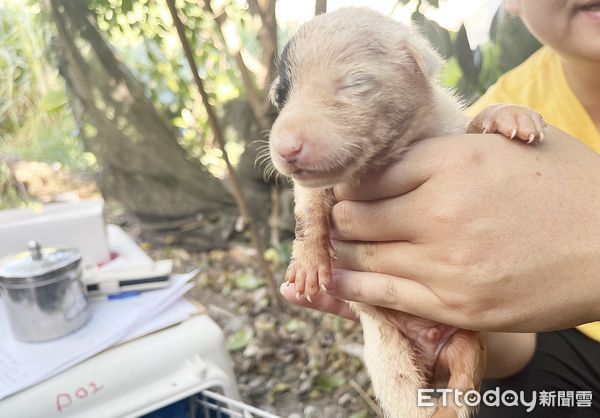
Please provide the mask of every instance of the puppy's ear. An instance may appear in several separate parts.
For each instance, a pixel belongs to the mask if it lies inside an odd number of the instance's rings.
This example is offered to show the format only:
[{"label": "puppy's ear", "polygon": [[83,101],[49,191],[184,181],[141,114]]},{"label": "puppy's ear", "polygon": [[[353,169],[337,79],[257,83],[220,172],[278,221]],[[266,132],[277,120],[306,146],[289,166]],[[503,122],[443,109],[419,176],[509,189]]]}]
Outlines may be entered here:
[{"label": "puppy's ear", "polygon": [[431,79],[437,76],[443,65],[443,60],[439,54],[435,50],[423,36],[414,32],[405,40],[405,48],[419,70],[424,74],[427,79]]},{"label": "puppy's ear", "polygon": [[278,109],[279,109],[279,104],[277,101],[277,91],[279,84],[279,76],[277,76],[272,82],[269,90],[268,97],[271,103]]}]

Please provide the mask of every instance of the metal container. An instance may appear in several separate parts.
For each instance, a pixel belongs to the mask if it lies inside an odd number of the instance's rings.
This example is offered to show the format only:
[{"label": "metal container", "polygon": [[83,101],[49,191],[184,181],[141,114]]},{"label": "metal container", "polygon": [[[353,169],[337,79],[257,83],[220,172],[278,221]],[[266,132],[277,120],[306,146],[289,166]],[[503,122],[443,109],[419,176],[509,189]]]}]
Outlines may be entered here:
[{"label": "metal container", "polygon": [[80,250],[72,248],[42,248],[38,242],[32,241],[29,245],[29,251],[5,258],[0,261],[0,287],[14,336],[23,342],[39,342],[61,337],[81,327],[90,317],[86,289],[81,279],[82,271]]}]

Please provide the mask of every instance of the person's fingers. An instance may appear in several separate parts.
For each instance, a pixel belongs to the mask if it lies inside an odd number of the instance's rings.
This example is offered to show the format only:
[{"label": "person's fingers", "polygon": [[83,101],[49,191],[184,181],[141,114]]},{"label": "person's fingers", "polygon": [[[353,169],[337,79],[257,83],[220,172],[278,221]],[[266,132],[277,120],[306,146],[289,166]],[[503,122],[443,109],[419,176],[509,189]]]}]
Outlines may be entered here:
[{"label": "person's fingers", "polygon": [[333,262],[334,268],[357,271],[381,273],[404,277],[409,277],[413,280],[419,281],[439,276],[439,272],[434,269],[434,264],[428,256],[424,246],[407,242],[364,242],[332,241],[336,254],[336,258]]},{"label": "person's fingers", "polygon": [[421,204],[428,201],[422,198],[420,190],[409,194],[391,199],[386,199],[375,201],[356,201],[344,200],[334,205],[331,214],[332,237],[341,240],[374,241],[412,241],[417,237],[424,226],[427,217],[422,215],[427,212],[427,208]]},{"label": "person's fingers", "polygon": [[350,308],[347,302],[332,296],[322,291],[321,291],[312,297],[313,302],[309,302],[304,296],[297,299],[294,286],[289,286],[284,282],[280,287],[280,292],[288,302],[294,305],[300,306],[317,310],[324,312],[333,314],[352,320],[356,320],[357,318]]},{"label": "person's fingers", "polygon": [[419,143],[413,146],[410,150],[406,151],[398,161],[385,169],[377,172],[370,172],[368,177],[362,178],[359,185],[353,185],[347,182],[334,187],[334,194],[337,201],[348,200],[378,200],[407,193],[415,189],[425,182],[434,172],[436,168],[436,161],[435,154],[430,151],[430,146],[438,139],[431,139],[425,144]]},{"label": "person's fingers", "polygon": [[413,315],[445,323],[456,325],[452,319],[451,313],[448,308],[439,298],[436,294],[423,284],[406,278],[377,273],[360,272],[340,269],[333,269],[332,282],[327,290],[328,294],[336,298],[389,308],[409,313]]}]

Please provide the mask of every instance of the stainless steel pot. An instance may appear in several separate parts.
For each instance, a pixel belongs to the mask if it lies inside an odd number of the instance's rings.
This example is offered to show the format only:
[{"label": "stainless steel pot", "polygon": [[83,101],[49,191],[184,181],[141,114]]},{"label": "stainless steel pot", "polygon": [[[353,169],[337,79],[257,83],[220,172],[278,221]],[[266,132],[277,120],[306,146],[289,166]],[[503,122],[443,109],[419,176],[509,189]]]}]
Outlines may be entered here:
[{"label": "stainless steel pot", "polygon": [[29,251],[5,258],[0,261],[0,287],[14,336],[23,342],[40,342],[60,337],[80,328],[90,317],[86,289],[81,279],[82,271],[80,250],[72,248],[41,248],[39,243],[32,241],[29,245]]}]

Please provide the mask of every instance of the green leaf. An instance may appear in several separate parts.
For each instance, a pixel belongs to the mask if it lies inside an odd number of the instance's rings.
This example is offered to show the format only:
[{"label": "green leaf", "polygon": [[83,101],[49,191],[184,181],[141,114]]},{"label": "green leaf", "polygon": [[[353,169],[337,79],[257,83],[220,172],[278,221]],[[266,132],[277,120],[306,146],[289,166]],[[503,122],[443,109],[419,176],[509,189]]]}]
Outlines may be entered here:
[{"label": "green leaf", "polygon": [[315,388],[318,390],[328,392],[332,391],[340,387],[347,382],[345,378],[341,373],[337,373],[333,375],[329,375],[321,376],[316,380],[315,384]]},{"label": "green leaf", "polygon": [[479,66],[477,66],[474,53],[471,49],[469,43],[465,26],[462,24],[457,34],[455,44],[455,50],[457,58],[463,73],[466,79],[475,84],[478,82],[478,77],[481,66],[479,61]]},{"label": "green leaf", "polygon": [[254,335],[253,330],[249,328],[244,328],[231,335],[227,340],[227,346],[228,350],[232,352],[240,350],[246,347],[247,345],[252,339]]},{"label": "green leaf", "polygon": [[302,321],[295,319],[291,319],[285,326],[285,330],[290,333],[296,332],[305,328],[306,328],[306,323]]},{"label": "green leaf", "polygon": [[188,126],[183,119],[183,118],[178,116],[172,119],[172,124],[177,127],[183,129],[188,128]]},{"label": "green leaf", "polygon": [[43,112],[49,112],[57,110],[63,107],[68,101],[68,99],[64,90],[59,90],[50,92],[43,96],[39,104],[39,110]]},{"label": "green leaf", "polygon": [[252,274],[247,272],[237,277],[235,280],[236,287],[243,289],[249,290],[253,290],[263,285],[262,281]]},{"label": "green leaf", "polygon": [[122,13],[126,14],[132,10],[133,6],[133,1],[131,0],[122,0],[121,9]]},{"label": "green leaf", "polygon": [[456,86],[459,82],[462,76],[462,72],[457,60],[456,57],[453,57],[447,61],[441,72],[440,77],[440,81],[443,86],[448,87],[452,87]]},{"label": "green leaf", "polygon": [[290,390],[291,388],[291,386],[289,384],[285,383],[277,383],[273,388],[272,390],[274,394],[286,392]]}]

